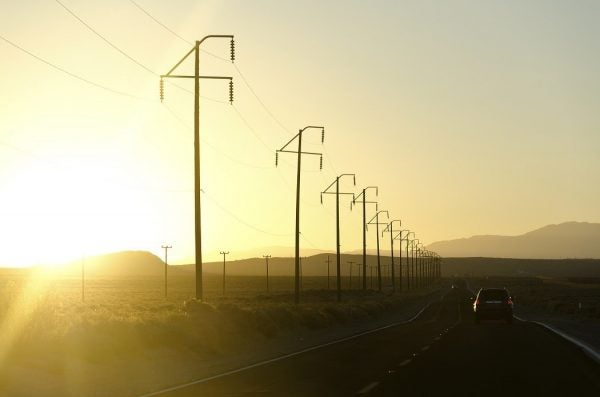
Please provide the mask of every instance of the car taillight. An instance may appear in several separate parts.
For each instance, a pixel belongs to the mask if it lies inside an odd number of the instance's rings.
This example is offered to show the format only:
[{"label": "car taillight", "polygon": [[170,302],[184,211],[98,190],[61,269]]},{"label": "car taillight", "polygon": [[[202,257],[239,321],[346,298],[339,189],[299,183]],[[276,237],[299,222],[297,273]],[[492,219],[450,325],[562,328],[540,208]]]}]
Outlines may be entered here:
[{"label": "car taillight", "polygon": [[474,303],[475,306],[479,306],[480,302],[479,299],[476,299]]},{"label": "car taillight", "polygon": [[511,298],[507,298],[509,299],[506,299],[506,303],[511,306],[513,305],[513,302]]}]

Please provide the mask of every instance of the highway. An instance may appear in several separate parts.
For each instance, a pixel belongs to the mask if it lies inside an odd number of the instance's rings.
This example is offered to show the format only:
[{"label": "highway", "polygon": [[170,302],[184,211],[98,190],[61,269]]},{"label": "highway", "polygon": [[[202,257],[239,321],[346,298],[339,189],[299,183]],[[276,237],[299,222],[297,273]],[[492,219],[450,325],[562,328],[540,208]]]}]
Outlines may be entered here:
[{"label": "highway", "polygon": [[469,290],[455,288],[440,300],[433,303],[412,322],[395,326],[227,375],[174,388],[153,395],[168,396],[245,396],[397,396],[401,395],[420,396],[511,396],[533,395],[570,396],[600,396],[600,366],[568,342],[538,325],[517,321],[510,325],[500,322],[485,322],[475,325],[470,312]]}]

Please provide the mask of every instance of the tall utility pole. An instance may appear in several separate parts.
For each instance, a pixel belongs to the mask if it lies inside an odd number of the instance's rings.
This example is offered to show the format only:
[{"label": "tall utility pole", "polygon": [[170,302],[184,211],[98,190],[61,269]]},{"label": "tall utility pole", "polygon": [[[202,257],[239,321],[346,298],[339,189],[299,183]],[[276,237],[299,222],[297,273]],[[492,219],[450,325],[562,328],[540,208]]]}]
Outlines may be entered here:
[{"label": "tall utility pole", "polygon": [[220,254],[223,255],[223,276],[222,285],[223,295],[225,295],[226,289],[226,255],[230,254],[229,253],[229,251],[221,251]]},{"label": "tall utility pole", "polygon": [[367,223],[376,225],[377,249],[377,267],[378,287],[378,291],[382,291],[382,283],[380,255],[379,230],[379,225],[385,225],[388,223],[379,223],[379,213],[386,213],[387,218],[389,219],[389,212],[386,210],[382,210],[376,212],[375,216]]},{"label": "tall utility pole", "polygon": [[81,266],[81,299],[83,303],[85,300],[85,253],[82,257]]},{"label": "tall utility pole", "polygon": [[[376,212],[378,209],[378,205],[376,201],[367,201],[366,194],[367,189],[375,189],[376,195],[378,197],[378,187],[374,186],[369,186],[364,188],[360,194],[356,198],[353,202],[353,204],[362,203],[363,217],[362,227],[363,245],[363,290],[366,290],[366,271],[367,263],[366,240],[367,224],[366,217],[366,204],[376,204]],[[362,197],[361,201],[357,200]]]},{"label": "tall utility pole", "polygon": [[349,265],[349,290],[353,289],[352,288],[352,270],[353,264],[356,262],[352,261],[347,261],[347,262]]},{"label": "tall utility pole", "polygon": [[[198,41],[196,41],[194,47],[166,74],[160,76],[160,98],[162,103],[164,96],[164,91],[163,78],[189,78],[194,79],[194,173],[195,209],[195,261],[196,283],[196,299],[202,301],[203,297],[202,262],[201,216],[201,207],[200,162],[200,140],[199,136],[200,94],[200,79],[220,79],[229,80],[229,90],[230,102],[233,103],[233,81],[232,77],[226,76],[202,76],[199,74],[200,54],[200,45],[206,40],[210,38],[225,38],[230,39],[231,53],[231,61],[233,62],[235,58],[234,47],[234,35],[209,35]],[[194,63],[194,75],[177,75],[171,74],[194,52],[195,65]]]},{"label": "tall utility pole", "polygon": [[420,288],[420,283],[418,269],[419,269],[418,254],[418,247],[420,240],[415,238],[412,242],[413,250],[413,267],[412,271],[413,275],[413,282],[416,288]]},{"label": "tall utility pole", "polygon": [[[402,236],[403,231],[408,233],[410,231],[406,229],[398,230],[398,234],[394,237],[394,240],[398,240],[400,241],[399,252],[399,288],[401,292],[402,290],[402,282],[403,278],[402,269],[403,269],[402,262],[402,242],[404,239]],[[407,265],[408,267],[408,263],[407,261]]]},{"label": "tall utility pole", "polygon": [[172,249],[172,246],[168,245],[161,245],[161,246],[165,251],[164,270],[164,284],[165,298],[167,298],[167,278],[168,258],[168,249]]},{"label": "tall utility pole", "polygon": [[[325,129],[321,126],[308,126],[299,130],[299,133],[289,141],[280,149],[276,151],[276,167],[278,164],[278,155],[280,152],[297,154],[297,180],[296,189],[295,238],[295,278],[294,282],[295,294],[295,303],[298,304],[300,300],[300,251],[299,247],[300,231],[299,227],[300,211],[300,186],[301,164],[301,155],[303,154],[320,156],[320,169],[322,169],[323,160],[322,153],[306,152],[302,152],[302,136],[304,131],[308,129],[316,129],[321,130],[321,142],[324,142]],[[296,138],[298,141],[298,147],[296,151],[286,149]]]},{"label": "tall utility pole", "polygon": [[409,258],[409,247],[412,244],[410,238],[411,233],[414,237],[415,233],[411,231],[407,231],[406,239],[406,243],[407,269],[407,289],[411,290],[411,285],[413,284],[411,280],[411,275],[412,253],[412,247],[411,250],[411,255]]},{"label": "tall utility pole", "polygon": [[327,262],[326,260],[327,266],[327,288],[329,291],[330,287],[330,257],[328,254],[327,258]]},{"label": "tall utility pole", "polygon": [[[337,301],[341,301],[341,268],[340,262],[341,258],[340,247],[340,232],[339,219],[340,221],[339,212],[339,195],[352,195],[354,201],[354,193],[340,192],[339,189],[339,181],[341,177],[348,176],[352,176],[353,178],[354,185],[356,185],[355,178],[355,174],[340,174],[334,181],[334,182],[321,192],[321,205],[323,202],[323,194],[336,194],[336,254],[337,276]],[[328,191],[330,188],[335,185],[335,192]],[[352,203],[350,207],[352,210]]]},{"label": "tall utility pole", "polygon": [[271,255],[263,255],[263,259],[264,257],[266,260],[266,286],[267,294],[269,291],[269,258],[271,258]]},{"label": "tall utility pole", "polygon": [[[392,288],[393,293],[396,291],[395,278],[395,273],[394,266],[395,268],[394,259],[394,237],[393,222],[397,222],[401,225],[401,220],[395,219],[390,222],[383,231],[382,234],[386,232],[390,232],[391,262],[391,272]],[[401,263],[400,265],[400,273],[401,271]],[[400,284],[400,291],[401,289],[401,282]]]}]

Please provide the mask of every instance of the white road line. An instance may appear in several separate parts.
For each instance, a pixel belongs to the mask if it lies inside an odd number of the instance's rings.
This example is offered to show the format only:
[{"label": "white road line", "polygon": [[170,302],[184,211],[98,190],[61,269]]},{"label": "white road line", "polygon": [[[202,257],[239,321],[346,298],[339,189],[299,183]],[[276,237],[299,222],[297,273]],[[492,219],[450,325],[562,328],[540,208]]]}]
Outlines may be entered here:
[{"label": "white road line", "polygon": [[407,359],[405,360],[399,364],[400,367],[405,366],[411,363],[412,361],[411,359]]},{"label": "white road line", "polygon": [[358,392],[357,394],[364,394],[368,393],[372,390],[379,385],[379,382],[372,382],[359,391]]},{"label": "white road line", "polygon": [[595,350],[594,348],[583,342],[549,325],[542,322],[529,320],[513,315],[513,317],[520,321],[528,322],[536,324],[543,327],[560,336],[569,342],[573,344],[582,349],[584,353],[590,357],[599,364],[600,362],[600,353]]},{"label": "white road line", "polygon": [[423,347],[422,346],[421,351],[426,351],[431,347],[428,345]]},{"label": "white road line", "polygon": [[362,336],[381,331],[393,327],[410,323],[417,319],[419,316],[437,300],[435,300],[426,305],[416,314],[411,318],[407,320],[390,324],[343,338],[322,344],[311,347],[295,352],[287,354],[267,360],[263,361],[208,377],[196,380],[175,386],[163,389],[153,392],[141,395],[138,397],[151,397],[178,390],[194,385],[203,383],[237,373],[269,364],[319,349],[350,340],[358,338]]}]

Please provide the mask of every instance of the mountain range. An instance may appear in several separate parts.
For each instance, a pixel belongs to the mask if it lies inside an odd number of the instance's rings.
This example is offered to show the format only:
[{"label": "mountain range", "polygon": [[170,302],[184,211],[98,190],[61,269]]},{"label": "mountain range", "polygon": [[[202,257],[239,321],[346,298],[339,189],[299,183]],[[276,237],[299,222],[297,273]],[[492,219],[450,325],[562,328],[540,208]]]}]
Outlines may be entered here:
[{"label": "mountain range", "polygon": [[427,249],[434,251],[443,257],[470,257],[552,259],[577,258],[600,258],[600,223],[576,222],[567,222],[555,225],[549,225],[518,236],[484,235],[438,242],[428,245]]}]

